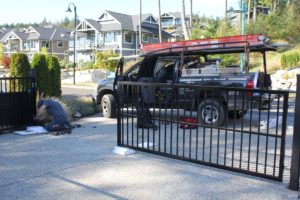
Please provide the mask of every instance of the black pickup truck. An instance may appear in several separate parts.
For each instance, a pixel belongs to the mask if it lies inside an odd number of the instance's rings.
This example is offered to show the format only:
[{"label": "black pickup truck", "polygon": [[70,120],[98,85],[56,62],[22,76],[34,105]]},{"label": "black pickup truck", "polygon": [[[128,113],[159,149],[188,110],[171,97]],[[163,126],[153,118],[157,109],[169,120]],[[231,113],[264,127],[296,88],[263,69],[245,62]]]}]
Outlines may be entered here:
[{"label": "black pickup truck", "polygon": [[[248,45],[247,47],[234,45],[222,48],[203,48],[190,50],[160,51],[148,53],[141,55],[142,61],[133,66],[123,74],[122,69],[123,58],[120,62],[115,78],[107,79],[99,82],[96,93],[94,96],[97,103],[101,104],[104,117],[116,117],[116,104],[114,86],[119,80],[126,81],[177,84],[187,84],[209,86],[215,86],[239,88],[250,88],[271,89],[271,83],[270,77],[266,72],[266,51],[273,51],[277,49],[262,42],[258,45],[252,46]],[[181,90],[179,89],[176,101],[181,108],[186,109],[186,105],[193,105],[192,109],[201,113],[201,109],[206,109],[209,105],[216,115],[212,118],[213,122],[209,121],[205,122],[205,117],[200,120],[206,123],[221,124],[224,122],[226,116],[231,116],[240,117],[247,112],[247,106],[242,107],[242,101],[244,93],[238,94],[229,94],[221,92],[220,96],[224,96],[224,103],[220,103],[219,101],[215,101],[213,96],[204,103],[196,99],[195,91],[191,90]],[[240,66],[236,65],[224,66],[220,66],[221,61],[217,56],[230,53],[236,54],[245,53],[245,70],[241,71]],[[264,66],[264,72],[249,73],[249,52],[261,52]],[[166,90],[159,90],[155,96],[161,96],[160,100],[167,105],[171,101],[172,95]],[[265,101],[263,97],[257,107],[262,107],[269,104],[269,98]]]}]

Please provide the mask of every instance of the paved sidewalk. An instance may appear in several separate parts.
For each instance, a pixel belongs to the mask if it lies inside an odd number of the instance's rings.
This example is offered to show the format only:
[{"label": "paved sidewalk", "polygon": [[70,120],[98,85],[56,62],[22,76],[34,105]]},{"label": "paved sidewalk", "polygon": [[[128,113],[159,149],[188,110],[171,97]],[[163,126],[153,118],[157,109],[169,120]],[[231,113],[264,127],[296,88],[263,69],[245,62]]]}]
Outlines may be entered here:
[{"label": "paved sidewalk", "polygon": [[0,200],[29,199],[68,199],[72,200],[81,199],[194,199],[270,199],[297,199],[297,192],[290,191],[285,184],[226,171],[181,161],[139,152],[129,156],[120,156],[112,153],[113,148],[116,144],[116,120],[107,119],[99,117],[92,117],[78,121],[83,127],[75,129],[71,135],[55,136],[50,135],[20,136],[13,134],[0,135]]}]

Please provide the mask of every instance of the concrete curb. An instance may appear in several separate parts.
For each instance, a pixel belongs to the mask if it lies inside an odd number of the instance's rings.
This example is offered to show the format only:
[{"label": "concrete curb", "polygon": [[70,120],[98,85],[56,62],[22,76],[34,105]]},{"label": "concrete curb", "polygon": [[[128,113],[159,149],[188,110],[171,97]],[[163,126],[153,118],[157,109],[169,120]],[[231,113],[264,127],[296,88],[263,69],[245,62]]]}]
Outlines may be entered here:
[{"label": "concrete curb", "polygon": [[71,88],[86,89],[93,89],[97,86],[96,85],[94,86],[84,86],[70,85],[66,85],[62,84],[61,87],[64,88]]}]

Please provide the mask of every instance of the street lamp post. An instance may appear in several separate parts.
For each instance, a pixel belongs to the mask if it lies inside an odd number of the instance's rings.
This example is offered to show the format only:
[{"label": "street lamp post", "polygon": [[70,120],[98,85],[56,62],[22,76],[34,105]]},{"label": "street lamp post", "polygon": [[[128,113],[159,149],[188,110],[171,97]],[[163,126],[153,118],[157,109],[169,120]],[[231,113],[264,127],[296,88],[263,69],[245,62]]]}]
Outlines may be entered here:
[{"label": "street lamp post", "polygon": [[75,74],[76,58],[76,29],[77,13],[75,4],[72,1],[70,4],[69,2],[68,9],[67,8],[66,12],[72,12],[71,7],[72,6],[73,6],[74,16],[74,42],[73,46],[74,50],[73,61],[73,83],[75,86]]}]

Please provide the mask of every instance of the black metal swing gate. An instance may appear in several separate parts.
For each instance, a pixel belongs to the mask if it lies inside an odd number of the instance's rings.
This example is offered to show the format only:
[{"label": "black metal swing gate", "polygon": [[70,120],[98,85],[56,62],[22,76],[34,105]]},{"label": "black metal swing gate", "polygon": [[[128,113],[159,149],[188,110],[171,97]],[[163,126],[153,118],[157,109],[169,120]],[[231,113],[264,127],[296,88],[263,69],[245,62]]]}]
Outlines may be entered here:
[{"label": "black metal swing gate", "polygon": [[24,125],[29,124],[33,122],[33,117],[35,113],[36,91],[34,78],[30,77],[15,77],[11,78],[0,78],[0,132],[17,128]]},{"label": "black metal swing gate", "polygon": [[[155,154],[229,170],[266,178],[274,180],[282,181],[283,177],[285,146],[289,92],[283,91],[217,87],[186,85],[158,84],[139,82],[125,82],[119,81],[118,86],[118,145]],[[151,127],[155,124],[158,128],[139,128],[143,124]],[[224,119],[222,125],[215,121],[219,117]],[[194,96],[186,94],[194,94]]]}]

